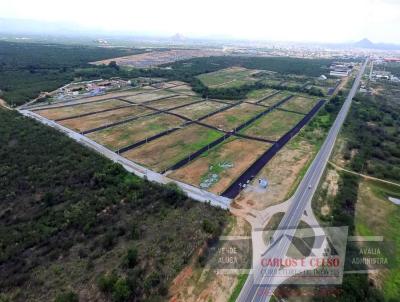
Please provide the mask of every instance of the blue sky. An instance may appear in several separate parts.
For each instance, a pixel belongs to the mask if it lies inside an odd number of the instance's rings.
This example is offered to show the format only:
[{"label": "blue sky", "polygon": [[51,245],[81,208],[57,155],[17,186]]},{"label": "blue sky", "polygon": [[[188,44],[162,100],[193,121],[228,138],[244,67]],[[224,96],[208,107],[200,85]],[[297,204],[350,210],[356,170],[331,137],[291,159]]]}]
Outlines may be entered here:
[{"label": "blue sky", "polygon": [[367,37],[376,42],[400,43],[400,0],[254,0],[204,0],[200,1],[186,0],[154,0],[150,1],[122,0],[107,1],[77,0],[64,1],[48,0],[29,1],[25,0],[0,0],[0,17],[62,22],[67,22],[86,29],[95,29],[164,35],[171,35],[178,32],[191,37],[224,36],[239,38],[279,41],[334,42],[355,41]]}]

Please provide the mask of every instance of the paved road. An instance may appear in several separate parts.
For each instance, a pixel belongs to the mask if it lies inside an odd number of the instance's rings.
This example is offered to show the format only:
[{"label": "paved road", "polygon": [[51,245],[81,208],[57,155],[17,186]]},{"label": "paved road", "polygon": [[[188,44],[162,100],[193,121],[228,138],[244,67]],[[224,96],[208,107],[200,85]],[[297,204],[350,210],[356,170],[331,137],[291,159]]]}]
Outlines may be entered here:
[{"label": "paved road", "polygon": [[[271,242],[274,242],[280,238],[286,238],[293,236],[304,212],[306,208],[310,203],[322,176],[334,146],[337,137],[349,111],[352,101],[358,89],[363,74],[368,61],[368,58],[362,66],[350,92],[344,103],[321,148],[308,170],[291,200],[292,201],[277,230],[274,234]],[[258,301],[269,301],[274,289],[279,285],[279,278],[274,275],[262,275],[261,261],[257,261],[253,262],[259,264],[252,269],[253,274],[250,274],[237,300],[241,302]],[[291,242],[288,240],[279,240],[277,244],[264,255],[259,257],[271,259],[274,258],[283,258],[287,252]]]},{"label": "paved road", "polygon": [[91,140],[87,137],[71,130],[51,120],[45,118],[35,113],[28,110],[21,110],[20,108],[19,112],[25,116],[35,119],[44,124],[54,128],[64,133],[79,143],[94,150],[115,162],[120,164],[129,172],[133,173],[138,176],[144,178],[145,176],[148,180],[163,184],[174,182],[184,191],[186,192],[189,197],[201,202],[210,202],[211,205],[227,209],[229,208],[231,200],[227,198],[213,194],[213,193],[205,191],[195,187],[169,178],[161,174],[141,166],[121,156],[99,144]]}]

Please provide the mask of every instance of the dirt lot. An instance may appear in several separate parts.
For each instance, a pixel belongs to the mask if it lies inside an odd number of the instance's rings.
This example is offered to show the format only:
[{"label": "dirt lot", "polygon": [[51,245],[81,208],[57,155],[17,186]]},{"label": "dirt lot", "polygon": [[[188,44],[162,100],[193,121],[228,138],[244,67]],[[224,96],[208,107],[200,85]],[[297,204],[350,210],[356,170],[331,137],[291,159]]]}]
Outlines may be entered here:
[{"label": "dirt lot", "polygon": [[280,107],[280,108],[294,111],[306,114],[307,113],[314,107],[318,100],[315,98],[309,98],[298,96],[296,96],[288,101]]},{"label": "dirt lot", "polygon": [[[269,206],[277,204],[286,200],[288,194],[296,184],[297,179],[301,174],[302,170],[313,157],[315,153],[313,146],[306,142],[296,137],[297,142],[291,142],[280,151],[275,156],[260,172],[255,178],[252,184],[237,197],[236,202],[245,206],[251,206],[257,209],[263,209]],[[258,183],[258,178],[263,178],[269,180],[269,186],[267,190],[259,188]]]},{"label": "dirt lot", "polygon": [[116,150],[129,145],[166,130],[181,125],[184,121],[177,117],[165,114],[160,114],[154,116],[141,118],[137,120],[88,134],[87,136],[91,139],[103,145],[112,150]]},{"label": "dirt lot", "polygon": [[150,91],[149,93],[134,95],[136,96],[124,97],[124,99],[134,102],[139,103],[141,103],[158,99],[164,97],[172,96],[176,94],[175,93],[163,90],[158,90],[156,91]]},{"label": "dirt lot", "polygon": [[176,163],[190,154],[207,145],[216,139],[222,136],[222,133],[197,125],[192,125],[167,135],[138,148],[129,151],[123,154],[123,156],[134,161],[153,169],[159,172],[164,170]]},{"label": "dirt lot", "polygon": [[205,101],[203,102],[191,105],[178,109],[171,111],[174,113],[176,113],[184,116],[194,120],[206,115],[219,109],[228,106],[226,105],[221,103],[209,101]]},{"label": "dirt lot", "polygon": [[113,98],[120,97],[131,96],[143,93],[148,93],[155,89],[149,86],[145,86],[147,87],[138,88],[134,88],[127,90],[110,92],[105,94],[95,96],[91,97],[87,97],[77,96],[76,99],[68,101],[68,102],[52,100],[51,104],[41,103],[34,104],[32,109],[37,106],[54,107],[60,106],[68,104],[78,104],[82,102],[90,102],[103,100],[107,100]]},{"label": "dirt lot", "polygon": [[146,115],[155,111],[138,106],[134,105],[133,106],[97,114],[78,118],[71,119],[59,122],[60,124],[73,130],[80,132],[99,127],[105,125],[113,123],[132,117]]},{"label": "dirt lot", "polygon": [[262,117],[256,121],[249,127],[243,130],[242,133],[248,135],[262,138],[272,140],[277,140],[290,130],[297,123],[305,116],[299,114],[275,110]]},{"label": "dirt lot", "polygon": [[237,127],[257,114],[267,109],[266,108],[250,104],[243,103],[239,105],[222,112],[203,120],[204,123],[217,127],[226,131],[230,131]]},{"label": "dirt lot", "polygon": [[260,104],[268,106],[271,106],[277,103],[285,98],[291,94],[290,92],[285,91],[281,91],[281,92],[277,94],[272,97],[265,100],[260,103]]},{"label": "dirt lot", "polygon": [[244,139],[233,138],[228,140],[224,143],[219,145],[184,167],[170,174],[169,177],[203,188],[217,194],[221,194],[228,186],[266,150],[271,146],[261,142]]},{"label": "dirt lot", "polygon": [[199,101],[199,99],[186,96],[177,96],[179,97],[174,97],[160,100],[152,101],[148,103],[145,105],[150,106],[157,109],[162,110],[168,109],[179,106],[192,103],[198,101]]},{"label": "dirt lot", "polygon": [[54,120],[64,118],[81,114],[87,113],[119,107],[128,105],[127,103],[120,100],[116,100],[112,99],[113,100],[106,100],[101,102],[91,103],[84,104],[66,107],[60,108],[56,108],[40,110],[34,112],[49,119]]},{"label": "dirt lot", "polygon": [[191,59],[189,58],[202,57],[224,55],[224,52],[218,50],[192,49],[172,49],[165,51],[150,51],[145,53],[115,58],[94,62],[91,64],[100,65],[108,65],[111,61],[115,61],[118,65],[123,66],[129,66],[139,68],[146,68],[163,64],[174,62],[178,60]]}]

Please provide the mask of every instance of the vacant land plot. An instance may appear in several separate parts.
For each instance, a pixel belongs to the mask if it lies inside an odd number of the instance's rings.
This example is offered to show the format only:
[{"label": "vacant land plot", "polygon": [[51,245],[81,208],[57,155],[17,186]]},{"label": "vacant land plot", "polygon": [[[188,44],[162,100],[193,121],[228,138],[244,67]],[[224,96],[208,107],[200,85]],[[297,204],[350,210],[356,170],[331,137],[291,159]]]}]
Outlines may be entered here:
[{"label": "vacant land plot", "polygon": [[277,140],[287,132],[301,120],[304,116],[299,114],[287,112],[282,111],[274,110],[256,121],[251,125],[247,128],[242,131],[242,133],[248,135],[262,138],[272,140]]},{"label": "vacant land plot", "polygon": [[222,112],[203,120],[204,123],[214,126],[225,131],[229,131],[233,130],[237,127],[245,122],[257,114],[267,109],[260,106],[249,104],[243,103],[239,105]]},{"label": "vacant land plot", "polygon": [[127,90],[110,92],[108,93],[95,96],[84,97],[80,96],[67,101],[60,99],[50,98],[50,104],[42,103],[38,103],[29,107],[34,110],[36,109],[40,109],[40,107],[44,107],[48,108],[51,107],[55,107],[65,105],[78,104],[84,102],[93,102],[102,100],[106,100],[119,97],[131,96],[143,93],[147,93],[155,89],[149,86],[139,88],[135,88]]},{"label": "vacant land plot", "polygon": [[91,139],[107,147],[112,150],[116,150],[152,136],[168,129],[176,127],[182,124],[184,121],[177,117],[166,114],[161,114],[153,116],[146,117],[116,126],[88,134],[87,136]]},{"label": "vacant land plot", "polygon": [[49,119],[55,120],[77,115],[87,113],[110,109],[128,105],[127,103],[120,100],[116,100],[106,100],[101,102],[89,103],[59,108],[54,107],[50,109],[38,110],[36,113]]},{"label": "vacant land plot", "polygon": [[246,100],[253,103],[276,92],[275,90],[271,89],[257,89],[259,90],[254,90],[247,94],[247,96]]},{"label": "vacant land plot", "polygon": [[217,146],[184,167],[170,174],[169,177],[191,184],[210,191],[217,194],[221,193],[271,145],[259,142],[245,139],[232,138]]},{"label": "vacant land plot", "polygon": [[317,98],[310,98],[299,96],[298,96],[291,99],[282,105],[280,108],[288,110],[290,110],[306,114],[307,113],[315,106],[317,102]]},{"label": "vacant land plot", "polygon": [[259,71],[238,67],[233,67],[231,68],[223,69],[218,71],[204,74],[197,76],[202,82],[205,85],[211,88],[224,87],[222,88],[232,87],[236,87],[241,86],[245,84],[253,82],[257,80],[257,79],[251,76]]},{"label": "vacant land plot", "polygon": [[184,116],[190,119],[195,120],[208,114],[224,107],[229,106],[222,103],[215,102],[209,101],[205,101],[203,102],[202,102],[187,106],[171,111],[171,112],[179,114]]},{"label": "vacant land plot", "polygon": [[129,66],[139,68],[146,68],[163,64],[174,62],[180,60],[184,60],[197,57],[203,57],[224,55],[224,52],[217,50],[195,49],[170,49],[172,50],[160,51],[150,51],[145,53],[122,57],[115,58],[94,62],[91,64],[100,65],[108,65],[111,61],[115,61],[118,65],[123,66]]},{"label": "vacant land plot", "polygon": [[156,171],[161,172],[188,156],[199,149],[206,146],[223,135],[222,133],[208,128],[197,125],[192,125],[160,138],[135,149],[130,150],[123,154],[123,156],[138,163],[148,167]]},{"label": "vacant land plot", "polygon": [[146,105],[160,110],[164,110],[172,108],[179,106],[196,102],[200,101],[200,99],[195,98],[187,96],[176,96],[178,97],[173,97],[160,100],[157,100],[146,103]]},{"label": "vacant land plot", "polygon": [[187,85],[182,85],[184,86],[173,87],[168,89],[168,90],[176,93],[180,93],[188,95],[196,95],[196,93],[192,90],[191,86]]},{"label": "vacant land plot", "polygon": [[113,110],[102,113],[87,116],[65,120],[60,122],[60,124],[73,130],[80,132],[117,122],[133,117],[146,115],[156,111],[154,111],[143,107],[132,105],[131,107]]},{"label": "vacant land plot", "polygon": [[158,82],[160,83],[156,83],[151,86],[158,89],[165,89],[174,87],[178,85],[182,85],[184,83],[180,82]]},{"label": "vacant land plot", "polygon": [[291,95],[291,93],[287,91],[281,91],[281,92],[259,103],[263,105],[270,106],[274,105],[277,103],[290,95]]},{"label": "vacant land plot", "polygon": [[124,97],[124,99],[137,103],[141,103],[154,100],[165,97],[173,96],[177,94],[175,93],[164,90],[158,90],[154,91],[151,91],[147,93],[140,94],[133,96],[128,97]]}]

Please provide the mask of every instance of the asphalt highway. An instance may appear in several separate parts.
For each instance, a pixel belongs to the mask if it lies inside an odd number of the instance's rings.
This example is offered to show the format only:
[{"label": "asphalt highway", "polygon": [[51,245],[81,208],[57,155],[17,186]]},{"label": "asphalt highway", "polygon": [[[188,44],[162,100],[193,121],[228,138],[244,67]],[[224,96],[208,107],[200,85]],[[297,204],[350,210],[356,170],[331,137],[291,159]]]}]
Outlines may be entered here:
[{"label": "asphalt highway", "polygon": [[286,256],[291,242],[285,238],[293,236],[304,212],[307,206],[310,203],[320,181],[331,154],[337,137],[349,111],[353,99],[359,88],[361,79],[366,67],[368,58],[362,66],[346,99],[319,152],[310,166],[295,193],[291,199],[291,203],[278,228],[275,232],[272,238],[271,242],[276,244],[263,255],[260,255],[260,261],[255,261],[259,264],[252,269],[252,274],[250,274],[237,300],[241,302],[264,301],[269,301],[273,293],[274,289],[278,286],[281,279],[279,276],[272,274],[262,274],[263,269],[261,265],[261,258],[273,259],[275,258],[280,259]]}]

